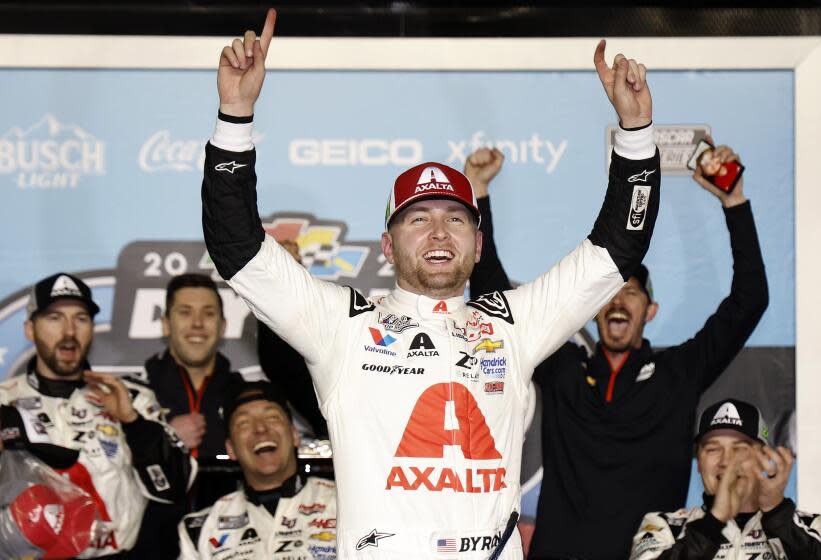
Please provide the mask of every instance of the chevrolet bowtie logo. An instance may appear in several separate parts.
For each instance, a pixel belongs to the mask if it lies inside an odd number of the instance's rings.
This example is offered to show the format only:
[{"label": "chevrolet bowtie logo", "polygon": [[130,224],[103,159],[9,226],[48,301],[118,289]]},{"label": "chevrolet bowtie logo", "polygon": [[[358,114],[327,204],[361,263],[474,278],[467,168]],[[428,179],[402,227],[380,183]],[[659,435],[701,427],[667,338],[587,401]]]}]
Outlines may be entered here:
[{"label": "chevrolet bowtie logo", "polygon": [[234,161],[222,163],[215,166],[215,171],[226,171],[233,174],[235,170],[239,168],[246,167],[248,164],[238,164]]},{"label": "chevrolet bowtie logo", "polygon": [[483,350],[486,352],[492,353],[499,349],[503,348],[504,340],[497,341],[493,341],[487,338],[481,340],[481,342],[474,347],[473,351],[474,355],[477,351]]},{"label": "chevrolet bowtie logo", "polygon": [[655,169],[651,171],[644,170],[640,173],[635,174],[628,178],[628,182],[647,182],[647,178],[651,175],[657,171]]}]

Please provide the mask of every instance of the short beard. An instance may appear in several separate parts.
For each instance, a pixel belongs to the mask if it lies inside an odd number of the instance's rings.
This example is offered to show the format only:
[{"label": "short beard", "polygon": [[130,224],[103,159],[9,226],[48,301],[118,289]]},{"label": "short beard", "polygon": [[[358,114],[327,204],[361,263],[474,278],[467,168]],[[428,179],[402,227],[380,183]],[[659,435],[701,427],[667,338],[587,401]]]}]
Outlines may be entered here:
[{"label": "short beard", "polygon": [[[75,367],[70,370],[62,366],[56,357],[57,347],[62,341],[56,345],[53,349],[49,348],[41,341],[35,339],[35,345],[39,359],[57,376],[63,378],[70,378],[81,374],[85,368],[86,361],[90,348],[90,344],[81,353]],[[78,348],[82,348],[76,339],[70,339],[76,344]]]},{"label": "short beard", "polygon": [[460,289],[463,290],[472,272],[472,267],[467,267],[461,264],[450,274],[429,274],[421,269],[421,265],[412,269],[406,273],[402,268],[400,259],[395,262],[397,278],[411,279],[409,283],[422,291],[424,295],[435,298],[448,297],[454,296]]}]

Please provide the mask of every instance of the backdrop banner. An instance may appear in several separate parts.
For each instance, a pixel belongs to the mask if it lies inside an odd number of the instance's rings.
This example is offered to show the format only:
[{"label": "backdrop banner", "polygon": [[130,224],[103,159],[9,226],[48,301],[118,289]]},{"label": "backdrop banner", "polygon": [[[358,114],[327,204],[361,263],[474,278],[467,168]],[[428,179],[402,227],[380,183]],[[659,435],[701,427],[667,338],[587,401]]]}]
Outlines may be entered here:
[{"label": "backdrop banner", "polygon": [[[255,117],[260,212],[268,232],[278,238],[296,239],[306,264],[315,276],[355,287],[367,295],[381,294],[393,285],[393,271],[381,253],[379,243],[388,191],[397,173],[419,162],[435,160],[460,168],[472,150],[495,145],[506,154],[504,169],[491,186],[498,248],[511,279],[525,283],[547,269],[588,234],[603,198],[615,116],[594,72],[566,71],[318,71],[270,71]],[[166,282],[182,272],[204,272],[221,282],[228,323],[223,351],[238,368],[255,368],[255,323],[246,307],[217,276],[202,241],[200,191],[204,144],[213,129],[217,106],[214,70],[58,70],[0,69],[0,101],[6,109],[0,116],[0,234],[5,241],[0,250],[0,379],[19,373],[34,350],[22,334],[28,287],[37,280],[62,269],[87,279],[101,308],[91,359],[96,368],[123,371],[139,369],[146,358],[163,347],[160,324]],[[795,351],[794,72],[786,70],[740,71],[663,71],[650,74],[658,144],[662,150],[663,196],[655,235],[647,260],[661,311],[645,332],[657,348],[680,343],[694,334],[729,291],[733,264],[721,204],[691,180],[685,166],[696,144],[706,134],[738,151],[746,167],[744,188],[753,206],[769,278],[770,305],[747,347],[705,397],[703,404],[731,395],[751,400],[762,408],[778,443],[794,443]],[[524,516],[534,515],[539,473],[539,438],[532,430],[526,442]]]}]

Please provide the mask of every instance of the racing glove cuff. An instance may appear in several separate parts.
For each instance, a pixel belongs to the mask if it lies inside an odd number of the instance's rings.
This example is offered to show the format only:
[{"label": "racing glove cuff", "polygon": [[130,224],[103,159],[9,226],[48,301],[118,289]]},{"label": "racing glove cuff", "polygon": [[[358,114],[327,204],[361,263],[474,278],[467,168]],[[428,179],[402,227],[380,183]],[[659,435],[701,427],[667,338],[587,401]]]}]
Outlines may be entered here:
[{"label": "racing glove cuff", "polygon": [[214,133],[211,139],[211,144],[216,147],[227,151],[236,152],[245,152],[254,149],[252,138],[253,128],[252,121],[253,117],[233,117],[219,113]]},{"label": "racing glove cuff", "polygon": [[614,148],[615,152],[626,159],[637,160],[641,160],[648,159],[654,156],[656,149],[654,138],[654,128],[652,123],[645,127],[635,130],[627,130],[619,127],[615,134],[615,143]]}]

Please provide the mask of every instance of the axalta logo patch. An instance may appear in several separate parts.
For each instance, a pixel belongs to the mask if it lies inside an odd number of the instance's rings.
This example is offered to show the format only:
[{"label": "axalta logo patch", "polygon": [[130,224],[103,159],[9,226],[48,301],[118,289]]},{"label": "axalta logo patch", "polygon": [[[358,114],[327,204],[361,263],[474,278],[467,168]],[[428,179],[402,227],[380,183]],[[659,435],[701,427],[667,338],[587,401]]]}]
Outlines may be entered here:
[{"label": "axalta logo patch", "polygon": [[62,124],[54,115],[46,114],[38,122],[26,129],[15,126],[0,137],[0,174],[15,175],[15,185],[21,189],[54,189],[77,188],[82,180],[87,177],[104,175],[106,170],[106,148],[105,144],[75,124]]},{"label": "axalta logo patch", "polygon": [[711,422],[711,426],[718,424],[727,424],[739,426],[742,426],[743,423],[737,409],[732,402],[725,403],[719,408]]},{"label": "axalta logo patch", "polygon": [[430,357],[439,356],[439,352],[436,350],[435,346],[427,333],[418,333],[411,342],[407,356],[408,358],[419,357]]},{"label": "axalta logo patch", "polygon": [[[438,383],[425,390],[417,400],[395,454],[396,459],[415,458],[443,459],[446,446],[459,446],[464,458],[470,460],[498,460],[503,457],[496,448],[494,439],[476,400],[467,387],[459,383]],[[447,490],[459,493],[483,493],[496,492],[506,488],[505,479],[506,469],[502,467],[455,469],[440,465],[426,466],[416,463],[412,466],[398,465],[393,466],[387,476],[386,490],[418,491],[423,490],[438,492]]]}]

